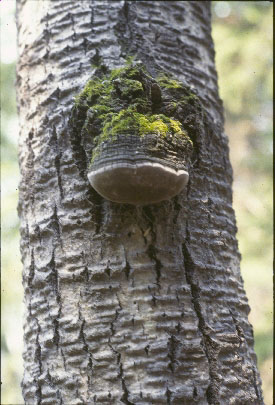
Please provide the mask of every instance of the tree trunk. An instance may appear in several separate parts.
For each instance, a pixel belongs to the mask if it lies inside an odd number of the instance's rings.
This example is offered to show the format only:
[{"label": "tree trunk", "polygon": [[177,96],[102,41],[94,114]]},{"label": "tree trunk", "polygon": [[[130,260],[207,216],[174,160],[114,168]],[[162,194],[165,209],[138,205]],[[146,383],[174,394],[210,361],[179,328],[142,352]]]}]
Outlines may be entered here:
[{"label": "tree trunk", "polygon": [[[223,110],[218,94],[210,20],[210,3],[202,1],[78,1],[17,0],[19,59],[17,70],[18,103],[20,115],[20,157],[21,177],[19,211],[21,222],[21,245],[25,294],[25,337],[23,393],[26,404],[54,405],[106,404],[264,404],[253,346],[253,332],[247,318],[249,309],[240,272],[235,219],[232,207],[232,171],[228,156],[228,142],[223,130]],[[69,122],[74,99],[91,76],[91,65],[99,58],[111,69],[124,65],[128,55],[135,55],[154,76],[158,69],[172,73],[183,83],[196,91],[205,110],[205,123],[195,141],[195,156],[187,189],[172,200],[142,207],[113,203],[102,198],[89,185],[86,171],[88,162],[80,141],[72,137]]]}]

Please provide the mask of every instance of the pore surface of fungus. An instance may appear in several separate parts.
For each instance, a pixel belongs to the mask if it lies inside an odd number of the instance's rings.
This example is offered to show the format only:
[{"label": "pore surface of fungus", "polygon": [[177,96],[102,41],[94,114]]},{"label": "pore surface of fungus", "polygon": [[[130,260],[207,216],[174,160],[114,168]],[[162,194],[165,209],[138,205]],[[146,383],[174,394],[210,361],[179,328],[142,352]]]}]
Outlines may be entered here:
[{"label": "pore surface of fungus", "polygon": [[110,71],[98,67],[92,79],[88,81],[84,89],[76,98],[72,118],[73,125],[81,133],[80,140],[89,160],[88,175],[89,181],[96,191],[105,198],[114,202],[144,205],[158,202],[169,199],[178,194],[186,185],[188,181],[188,169],[193,149],[192,135],[189,134],[189,127],[184,122],[188,114],[193,113],[200,109],[200,104],[198,98],[189,88],[167,74],[161,73],[156,77],[152,77],[141,63],[131,63],[122,68]]}]

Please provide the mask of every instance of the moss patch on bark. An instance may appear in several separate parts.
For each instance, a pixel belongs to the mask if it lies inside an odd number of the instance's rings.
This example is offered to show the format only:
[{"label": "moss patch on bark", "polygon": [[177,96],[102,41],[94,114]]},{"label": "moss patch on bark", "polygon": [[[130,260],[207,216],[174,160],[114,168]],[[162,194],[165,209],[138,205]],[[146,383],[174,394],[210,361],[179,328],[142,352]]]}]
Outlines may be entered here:
[{"label": "moss patch on bark", "polygon": [[186,146],[186,151],[189,156],[192,152],[193,143],[189,132],[190,128],[185,123],[186,115],[190,114],[191,107],[192,116],[201,110],[199,99],[189,87],[185,86],[179,81],[166,73],[161,72],[155,79],[149,74],[143,64],[131,61],[122,68],[111,70],[99,66],[92,79],[88,81],[82,92],[76,97],[72,115],[74,126],[78,126],[82,137],[86,138],[90,137],[93,141],[93,147],[97,147],[103,142],[121,133],[137,134],[143,137],[147,134],[154,133],[160,137],[179,135],[183,138]]}]

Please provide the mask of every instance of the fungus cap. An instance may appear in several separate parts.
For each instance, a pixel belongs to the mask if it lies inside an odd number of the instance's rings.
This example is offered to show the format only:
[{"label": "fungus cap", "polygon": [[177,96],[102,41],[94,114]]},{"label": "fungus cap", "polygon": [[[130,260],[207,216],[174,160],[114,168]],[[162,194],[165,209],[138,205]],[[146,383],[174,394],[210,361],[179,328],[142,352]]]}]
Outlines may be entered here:
[{"label": "fungus cap", "polygon": [[88,174],[88,178],[90,183],[97,192],[103,197],[108,200],[119,203],[125,203],[137,205],[145,205],[157,203],[171,198],[180,193],[187,183],[189,176],[187,170],[177,170],[159,163],[147,161],[133,163],[119,162],[104,166],[95,170],[91,169]]},{"label": "fungus cap", "polygon": [[88,179],[93,188],[103,197],[114,202],[138,205],[146,205],[155,203],[172,198],[179,193],[186,185],[189,177],[184,159],[177,155],[164,138],[160,137],[153,133],[147,135],[143,137],[132,134],[127,133],[123,134],[119,134],[112,138],[107,139],[95,148],[93,158],[88,173]]}]

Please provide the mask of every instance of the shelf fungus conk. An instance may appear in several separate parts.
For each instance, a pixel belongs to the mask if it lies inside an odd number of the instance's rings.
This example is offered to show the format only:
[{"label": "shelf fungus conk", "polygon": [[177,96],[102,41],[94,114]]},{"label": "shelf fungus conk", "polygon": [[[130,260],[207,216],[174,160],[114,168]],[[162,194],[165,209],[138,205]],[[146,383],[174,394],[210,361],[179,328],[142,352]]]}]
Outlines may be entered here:
[{"label": "shelf fungus conk", "polygon": [[[174,167],[168,159],[162,159],[152,155],[153,144],[157,142],[157,136],[153,134],[148,134],[146,139],[140,139],[140,137],[128,135],[118,135],[115,140],[102,144],[99,149],[95,151],[95,157],[88,172],[88,178],[90,183],[99,194],[108,200],[119,203],[125,203],[137,205],[144,205],[156,203],[169,199],[180,193],[186,185],[188,181],[188,171],[182,166]],[[147,153],[151,150],[151,156]]]},{"label": "shelf fungus conk", "polygon": [[[200,107],[200,103],[197,96],[187,86],[165,73],[161,73],[156,77],[152,77],[141,63],[132,63],[124,67],[109,71],[99,66],[93,78],[89,80],[82,92],[77,96],[73,110],[72,119],[73,128],[77,141],[79,138],[88,160],[90,156],[87,174],[89,182],[98,193],[108,200],[119,203],[127,203],[137,205],[145,205],[157,203],[172,198],[181,192],[188,182],[188,170],[193,150],[193,143],[191,139],[194,135],[194,129],[192,117],[196,117]],[[191,124],[185,120],[186,116],[191,117]],[[191,138],[188,130],[192,132]]]}]

